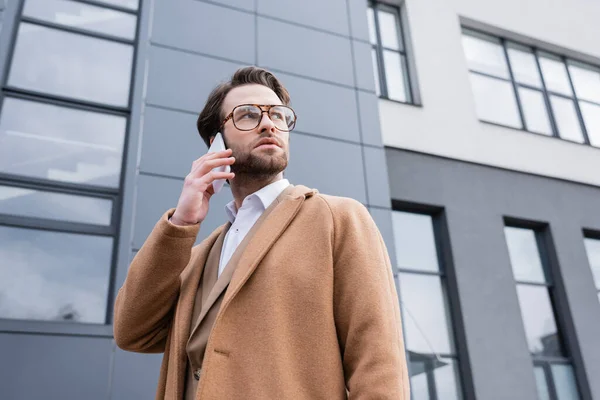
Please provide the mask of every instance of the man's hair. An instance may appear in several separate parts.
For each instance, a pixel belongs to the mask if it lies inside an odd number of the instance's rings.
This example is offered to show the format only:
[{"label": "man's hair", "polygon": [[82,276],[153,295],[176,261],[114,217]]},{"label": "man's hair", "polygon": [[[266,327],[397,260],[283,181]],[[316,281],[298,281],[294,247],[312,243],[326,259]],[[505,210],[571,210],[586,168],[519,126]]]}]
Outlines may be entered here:
[{"label": "man's hair", "polygon": [[197,128],[200,135],[208,147],[210,144],[210,138],[216,135],[224,118],[222,107],[223,102],[226,96],[233,88],[248,84],[260,84],[272,89],[284,105],[289,105],[290,101],[290,97],[288,91],[278,79],[270,72],[259,67],[249,66],[237,70],[233,75],[230,81],[222,83],[213,89],[208,98],[202,111],[201,111],[197,120]]}]

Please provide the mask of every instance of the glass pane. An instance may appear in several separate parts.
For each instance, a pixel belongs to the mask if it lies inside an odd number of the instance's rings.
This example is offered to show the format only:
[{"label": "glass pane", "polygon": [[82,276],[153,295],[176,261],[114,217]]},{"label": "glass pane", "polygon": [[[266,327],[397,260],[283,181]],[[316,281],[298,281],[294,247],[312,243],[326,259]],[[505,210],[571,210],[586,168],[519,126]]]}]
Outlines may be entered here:
[{"label": "glass pane", "polygon": [[504,51],[499,42],[490,38],[469,33],[462,35],[462,42],[467,60],[468,69],[481,72],[504,78],[509,79],[509,74]]},{"label": "glass pane", "polygon": [[21,22],[19,29],[8,81],[9,85],[35,91],[125,107],[128,103],[133,51],[132,46],[89,37]]},{"label": "glass pane", "polygon": [[535,378],[538,391],[538,396],[539,400],[550,400],[549,390],[543,367],[534,367]]},{"label": "glass pane", "polygon": [[0,119],[0,171],[20,175],[66,182],[83,183],[103,186],[118,187],[120,177],[126,122],[125,117],[97,113],[12,98],[5,98]]},{"label": "glass pane", "polygon": [[544,76],[545,85],[548,90],[572,96],[571,86],[570,85],[565,64],[559,59],[549,56],[541,56],[539,59],[542,72]]},{"label": "glass pane", "polygon": [[30,17],[58,24],[109,35],[117,36],[132,40],[135,38],[136,18],[134,15],[94,6],[67,0],[27,0],[23,11],[24,15]]},{"label": "glass pane", "polygon": [[434,357],[420,361],[410,360],[411,378],[411,392],[413,400],[426,400],[430,399],[429,392],[429,385],[434,385],[437,399],[452,400],[457,400],[462,398],[459,387],[459,381],[456,363],[453,359],[441,358],[441,361]]},{"label": "glass pane", "polygon": [[526,124],[528,130],[534,132],[548,135],[552,135],[552,131],[545,101],[542,92],[522,87],[519,87],[519,94]]},{"label": "glass pane", "polygon": [[378,15],[381,39],[383,47],[389,48],[395,50],[401,50],[399,38],[398,23],[396,15],[389,12],[379,10]]},{"label": "glass pane", "polygon": [[594,279],[596,288],[600,291],[600,240],[596,239],[589,238],[585,238],[584,240],[588,261],[593,274]]},{"label": "glass pane", "polygon": [[380,83],[379,69],[378,66],[377,53],[375,49],[372,49],[372,58],[373,66],[376,91],[377,96],[381,96]]},{"label": "glass pane", "polygon": [[559,336],[557,332],[557,328],[552,306],[547,287],[523,284],[517,284],[517,291],[524,325],[530,351],[534,355],[554,356],[561,357],[565,355],[563,351]]},{"label": "glass pane", "polygon": [[428,370],[426,362],[416,361],[410,361],[410,373],[411,371],[410,382],[411,396],[412,400],[430,400],[429,391],[427,371]]},{"label": "glass pane", "polygon": [[369,31],[369,35],[371,44],[377,44],[375,25],[373,8],[369,7],[367,10],[367,18]]},{"label": "glass pane", "polygon": [[384,50],[383,57],[384,55],[384,61],[387,87],[389,99],[405,102],[409,101],[407,76],[404,61],[404,57],[395,52]]},{"label": "glass pane", "polygon": [[0,213],[20,216],[94,224],[109,226],[111,220],[112,204],[111,200],[75,195],[5,186],[0,185]]},{"label": "glass pane", "polygon": [[512,44],[510,44],[507,49],[514,77],[517,82],[534,86],[540,88],[542,87],[541,81],[537,64],[534,56],[528,48]]},{"label": "glass pane", "polygon": [[400,290],[406,333],[407,349],[411,352],[428,355],[435,353],[454,354],[454,345],[451,336],[450,320],[446,304],[446,296],[439,277],[408,273],[400,273]]},{"label": "glass pane", "polygon": [[486,121],[517,128],[522,128],[521,120],[516,102],[514,90],[512,84],[509,82],[487,77],[477,74],[471,73],[470,78],[474,95],[477,115],[480,120]]},{"label": "glass pane", "polygon": [[17,319],[47,320],[92,323],[105,323],[107,299],[113,238],[17,228],[0,226],[0,305],[0,318]]},{"label": "glass pane", "polygon": [[586,128],[588,137],[590,141],[591,145],[595,146],[600,147],[600,106],[585,102],[581,101],[583,102],[579,102],[580,108],[582,115]]},{"label": "glass pane", "polygon": [[553,364],[551,367],[553,379],[557,394],[558,400],[579,400],[579,398],[576,381],[574,375],[573,369],[570,365],[560,364]]},{"label": "glass pane", "polygon": [[504,229],[512,268],[515,280],[520,281],[542,283],[546,282],[544,271],[539,251],[536,240],[535,231],[528,229],[510,227],[505,227]]},{"label": "glass pane", "polygon": [[583,99],[600,103],[600,69],[578,63],[570,63],[569,68],[575,91],[579,99]]},{"label": "glass pane", "polygon": [[574,101],[556,96],[550,96],[551,104],[558,130],[561,138],[579,143],[584,143],[584,138],[579,120],[577,114]]},{"label": "glass pane", "polygon": [[135,10],[139,9],[138,8],[138,0],[94,0],[101,3],[103,3],[108,4],[130,9]]},{"label": "glass pane", "polygon": [[435,374],[437,397],[439,399],[457,400],[463,398],[460,394],[459,376],[457,366],[455,361],[451,359],[442,359],[445,365],[439,365],[435,370],[434,374]]},{"label": "glass pane", "polygon": [[396,255],[397,267],[402,268],[435,272],[439,272],[439,266],[432,220],[431,216],[405,212],[393,211],[392,216]]}]

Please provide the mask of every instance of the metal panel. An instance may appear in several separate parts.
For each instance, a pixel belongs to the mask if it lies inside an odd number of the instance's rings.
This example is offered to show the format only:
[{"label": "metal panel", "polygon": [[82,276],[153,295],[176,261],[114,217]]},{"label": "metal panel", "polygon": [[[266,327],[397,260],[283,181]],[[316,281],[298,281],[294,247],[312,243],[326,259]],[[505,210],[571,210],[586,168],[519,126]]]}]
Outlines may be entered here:
[{"label": "metal panel", "polygon": [[[255,63],[255,42],[246,38],[255,36],[255,18],[252,14],[194,0],[181,0],[173,2],[162,0],[155,4],[152,38],[153,42],[183,49],[212,55],[251,64]],[[231,32],[231,27],[235,27],[236,35]]]},{"label": "metal panel", "polygon": [[347,0],[348,4],[349,11],[349,15],[351,26],[351,37],[362,40],[369,41],[369,35],[367,19],[367,0]]},{"label": "metal panel", "polygon": [[362,91],[358,91],[358,101],[361,132],[363,143],[381,147],[383,146],[381,132],[380,128],[378,99],[375,94]]},{"label": "metal panel", "polygon": [[373,63],[371,54],[372,48],[370,44],[354,40],[352,41],[354,62],[356,71],[356,86],[361,89],[373,92],[375,92],[375,75],[373,69]]},{"label": "metal panel", "polygon": [[150,51],[149,60],[149,69],[147,87],[147,103],[193,112],[198,112],[216,83],[228,79],[236,69],[242,65],[178,51],[153,46]]},{"label": "metal panel", "polygon": [[349,86],[353,86],[352,59],[350,41],[345,38],[261,17],[258,17],[258,64],[265,67]]},{"label": "metal panel", "polygon": [[3,366],[0,378],[1,395],[3,399],[18,400],[43,399],[76,399],[103,400],[107,398],[111,352],[111,339],[68,336],[48,336],[17,334],[0,334],[0,350]]},{"label": "metal panel", "polygon": [[333,32],[339,34],[347,36],[349,35],[346,0],[330,0],[326,1],[318,0],[305,0],[301,1],[293,0],[258,0],[257,10],[260,15],[270,16],[289,21]]},{"label": "metal panel", "polygon": [[368,194],[368,199],[369,205],[377,206],[387,208],[391,207],[388,177],[388,171],[385,159],[385,153],[383,148],[379,149],[365,146],[363,149],[364,155],[364,159],[366,170],[366,178]]},{"label": "metal panel", "polygon": [[196,126],[197,115],[189,113],[167,110],[149,106],[145,110],[143,128],[142,147],[140,165],[140,171],[174,177],[183,178],[190,172],[193,161],[206,153],[207,148],[197,131]]},{"label": "metal panel", "polygon": [[[241,9],[253,12],[255,11],[255,1],[243,0],[210,0],[211,3],[218,3],[229,7]],[[167,3],[169,0],[162,0]],[[202,1],[204,0],[199,0]]]},{"label": "metal panel", "polygon": [[114,351],[114,362],[112,374],[111,400],[151,399],[155,397],[160,368],[163,354],[143,354],[127,352],[117,348],[113,341]]}]

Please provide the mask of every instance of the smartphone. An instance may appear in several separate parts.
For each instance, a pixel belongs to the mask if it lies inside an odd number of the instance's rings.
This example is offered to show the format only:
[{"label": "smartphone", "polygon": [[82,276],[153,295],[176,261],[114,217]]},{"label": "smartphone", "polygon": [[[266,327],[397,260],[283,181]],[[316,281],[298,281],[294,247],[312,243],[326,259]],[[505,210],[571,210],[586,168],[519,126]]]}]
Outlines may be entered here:
[{"label": "smartphone", "polygon": [[[209,149],[208,148],[208,153],[212,153],[221,151],[226,150],[226,147],[222,137],[222,133],[218,132],[213,141]],[[212,186],[213,184],[214,194],[218,193],[222,188],[225,183],[225,179],[218,179],[213,181]],[[213,171],[218,172],[225,172],[230,173],[230,168],[229,164],[224,166],[213,168]]]}]

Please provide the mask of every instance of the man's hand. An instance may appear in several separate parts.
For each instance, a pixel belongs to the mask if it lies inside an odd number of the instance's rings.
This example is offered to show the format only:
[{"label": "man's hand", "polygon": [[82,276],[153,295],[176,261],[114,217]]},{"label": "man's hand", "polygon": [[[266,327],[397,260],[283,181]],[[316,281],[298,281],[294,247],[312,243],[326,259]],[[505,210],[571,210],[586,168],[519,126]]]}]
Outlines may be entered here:
[{"label": "man's hand", "polygon": [[232,165],[235,161],[234,157],[231,157],[232,152],[231,148],[220,152],[206,154],[193,162],[190,173],[186,176],[181,194],[175,211],[170,220],[173,224],[181,226],[194,225],[202,222],[206,217],[209,207],[209,201],[214,193],[212,184],[214,180],[221,179],[232,179],[236,174],[229,172],[212,172],[213,169],[221,166]]}]

